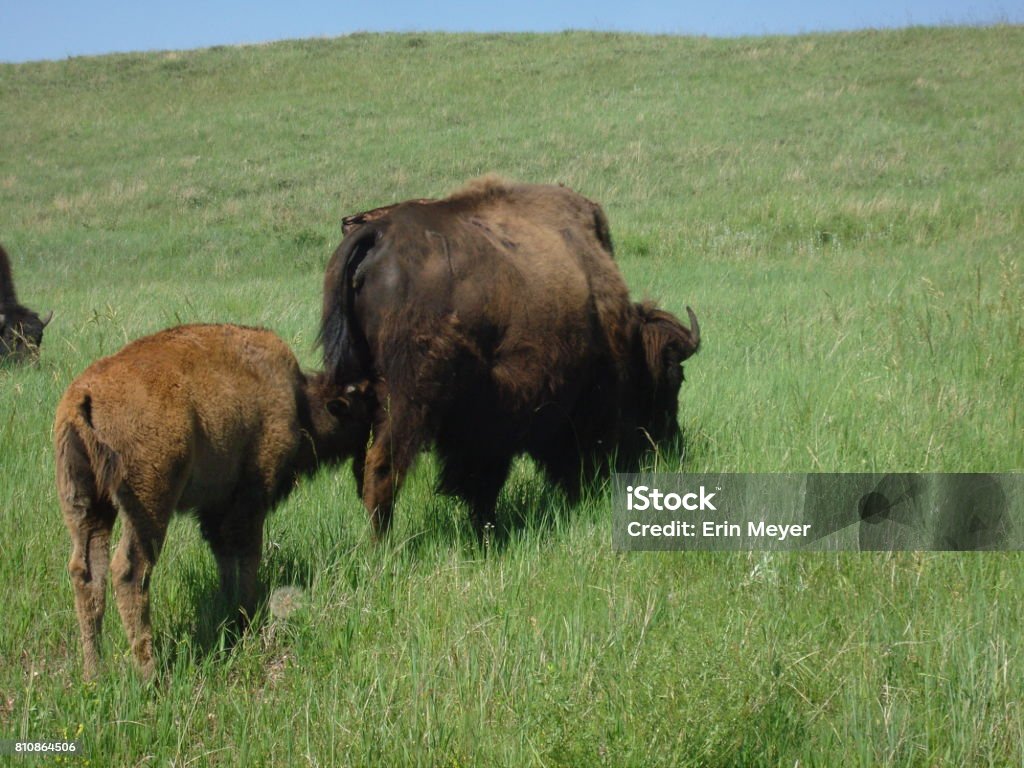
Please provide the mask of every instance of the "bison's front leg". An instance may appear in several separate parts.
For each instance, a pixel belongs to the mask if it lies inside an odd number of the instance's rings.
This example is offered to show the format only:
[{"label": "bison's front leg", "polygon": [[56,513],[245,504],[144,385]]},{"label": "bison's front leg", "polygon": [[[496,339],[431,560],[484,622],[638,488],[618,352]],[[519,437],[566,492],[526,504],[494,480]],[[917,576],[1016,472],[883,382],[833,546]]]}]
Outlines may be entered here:
[{"label": "bison's front leg", "polygon": [[264,514],[260,513],[251,520],[247,535],[241,544],[238,568],[239,572],[239,603],[242,626],[246,626],[254,618],[259,592],[258,570],[261,559],[263,540]]},{"label": "bison's front leg", "polygon": [[440,487],[443,492],[457,495],[469,504],[473,525],[478,537],[483,540],[489,527],[493,528],[496,522],[495,512],[498,496],[509,472],[512,456],[504,449],[508,443],[499,439],[489,450],[482,446],[469,444],[468,439],[457,437],[439,444],[439,456],[441,463]]},{"label": "bison's front leg", "polygon": [[244,479],[232,500],[227,505],[201,509],[199,515],[201,532],[214,554],[219,569],[221,595],[229,606],[240,608],[239,621],[243,628],[252,618],[255,612],[259,590],[257,574],[262,551],[264,521],[269,504],[260,479],[254,475]]},{"label": "bison's front leg", "polygon": [[363,477],[363,500],[369,514],[375,540],[381,540],[387,533],[391,525],[395,496],[423,441],[422,433],[415,418],[409,418],[410,410],[389,404],[389,408],[374,428],[374,439],[366,455]]}]

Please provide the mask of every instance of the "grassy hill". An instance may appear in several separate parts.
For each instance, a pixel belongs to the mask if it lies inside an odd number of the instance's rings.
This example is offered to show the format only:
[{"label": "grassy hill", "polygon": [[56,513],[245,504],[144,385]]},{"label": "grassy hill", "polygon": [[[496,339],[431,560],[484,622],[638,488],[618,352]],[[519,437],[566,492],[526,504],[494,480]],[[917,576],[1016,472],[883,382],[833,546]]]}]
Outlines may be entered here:
[{"label": "grassy hill", "polygon": [[232,321],[273,327],[313,366],[322,274],[345,214],[409,197],[440,196],[485,171],[533,182],[563,182],[605,205],[628,285],[680,314],[694,306],[707,344],[687,366],[679,413],[688,451],[663,465],[690,471],[1003,471],[1024,469],[1024,269],[1023,28],[1004,26],[725,40],[580,33],[549,35],[366,35],[255,46],[0,66],[0,240],[11,254],[20,299],[36,310],[55,309],[38,367],[0,367],[0,581],[5,596],[0,645],[0,739],[80,737],[93,765],[359,764],[378,765],[1007,765],[1024,760],[1020,595],[1024,562],[1018,554],[620,554],[612,552],[607,494],[570,508],[522,461],[499,502],[509,541],[485,553],[476,548],[464,509],[432,493],[434,466],[427,458],[400,496],[393,541],[376,549],[347,470],[305,482],[269,522],[263,578],[270,589],[298,586],[294,610],[266,616],[237,644],[219,626],[214,562],[187,517],[174,523],[154,579],[153,611],[163,675],[155,690],[134,678],[113,603],[107,613],[107,675],[83,686],[67,562],[69,546],[56,504],[49,431],[57,398],[85,365],[140,335],[183,321]]}]

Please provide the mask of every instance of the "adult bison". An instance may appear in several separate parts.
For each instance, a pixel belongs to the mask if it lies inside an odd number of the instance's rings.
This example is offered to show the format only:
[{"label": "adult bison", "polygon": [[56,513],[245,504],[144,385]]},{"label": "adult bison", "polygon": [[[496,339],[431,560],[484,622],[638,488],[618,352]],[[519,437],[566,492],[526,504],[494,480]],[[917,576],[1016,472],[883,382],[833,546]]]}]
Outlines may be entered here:
[{"label": "adult bison", "polygon": [[42,341],[43,331],[52,318],[52,310],[43,319],[36,313],[20,304],[17,298],[8,255],[0,245],[0,359],[9,358],[16,360],[23,360],[37,353]]},{"label": "adult bison", "polygon": [[372,444],[354,463],[356,478],[377,538],[390,528],[395,493],[417,454],[429,444],[435,444],[441,465],[439,488],[469,502],[478,531],[493,520],[496,500],[514,456],[527,452],[552,479],[574,496],[582,479],[614,455],[621,464],[631,463],[647,446],[677,434],[677,396],[683,377],[680,364],[697,350],[701,339],[696,318],[690,309],[691,328],[649,303],[633,303],[614,259],[607,220],[600,206],[564,187],[515,184],[490,177],[475,181],[446,199],[409,201],[344,219],[345,237],[327,266],[320,336],[327,370],[339,384],[372,379],[376,396]]}]

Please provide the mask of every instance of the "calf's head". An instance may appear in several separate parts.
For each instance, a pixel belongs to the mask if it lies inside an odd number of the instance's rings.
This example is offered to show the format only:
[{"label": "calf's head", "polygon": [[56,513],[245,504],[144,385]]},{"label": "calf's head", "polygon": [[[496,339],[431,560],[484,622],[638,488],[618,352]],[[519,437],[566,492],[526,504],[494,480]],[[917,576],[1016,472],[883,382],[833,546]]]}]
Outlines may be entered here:
[{"label": "calf's head", "polygon": [[318,373],[307,381],[305,392],[309,408],[309,423],[307,429],[312,439],[316,462],[340,461],[364,452],[369,434],[374,400],[373,389],[370,383],[364,380],[343,385],[335,384],[330,376]]}]

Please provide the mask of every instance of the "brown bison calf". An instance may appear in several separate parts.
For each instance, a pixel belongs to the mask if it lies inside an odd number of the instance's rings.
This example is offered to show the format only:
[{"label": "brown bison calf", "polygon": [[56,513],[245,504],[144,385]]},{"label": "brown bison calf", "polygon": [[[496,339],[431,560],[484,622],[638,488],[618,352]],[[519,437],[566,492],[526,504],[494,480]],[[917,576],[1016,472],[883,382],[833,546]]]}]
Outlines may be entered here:
[{"label": "brown bison calf", "polygon": [[[150,580],[173,510],[195,510],[202,533],[217,559],[222,591],[237,594],[245,616],[253,612],[265,514],[291,490],[296,475],[313,471],[320,462],[341,460],[366,443],[368,420],[360,386],[350,385],[341,393],[322,374],[306,378],[286,344],[271,331],[228,325],[189,325],[166,330],[133,342],[119,352],[93,364],[70,385],[58,406],[55,424],[56,478],[60,505],[74,544],[69,566],[84,649],[85,675],[94,676],[99,662],[98,644],[105,601],[105,576],[110,565],[117,604],[135,658],[146,678],[154,673],[148,591]],[[111,530],[118,512],[124,529],[112,563],[110,557]]]}]

